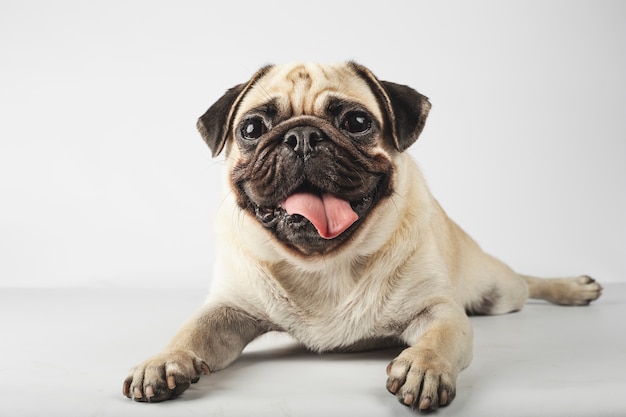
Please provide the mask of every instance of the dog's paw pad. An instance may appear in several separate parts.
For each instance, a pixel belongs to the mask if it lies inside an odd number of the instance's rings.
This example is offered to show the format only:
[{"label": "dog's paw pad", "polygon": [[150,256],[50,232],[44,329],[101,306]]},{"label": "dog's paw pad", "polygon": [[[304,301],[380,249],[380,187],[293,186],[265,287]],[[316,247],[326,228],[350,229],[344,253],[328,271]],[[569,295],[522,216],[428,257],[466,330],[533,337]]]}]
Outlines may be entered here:
[{"label": "dog's paw pad", "polygon": [[158,402],[178,397],[194,382],[198,382],[200,374],[209,374],[209,367],[203,360],[185,352],[172,352],[159,355],[135,367],[124,381],[122,393],[129,398],[141,402]]},{"label": "dog's paw pad", "polygon": [[[455,378],[444,361],[438,359],[437,355],[430,352],[423,354],[419,352],[403,353],[387,366],[387,390],[396,396],[401,403],[421,411],[435,410],[440,406],[445,406],[451,402],[455,394]],[[431,358],[430,361],[424,358]]]}]

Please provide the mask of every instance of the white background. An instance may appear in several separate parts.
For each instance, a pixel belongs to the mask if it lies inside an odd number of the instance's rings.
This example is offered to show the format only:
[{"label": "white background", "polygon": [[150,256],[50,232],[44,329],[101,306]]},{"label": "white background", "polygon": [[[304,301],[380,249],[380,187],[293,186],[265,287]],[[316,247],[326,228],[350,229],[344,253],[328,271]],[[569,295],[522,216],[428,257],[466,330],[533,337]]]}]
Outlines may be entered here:
[{"label": "white background", "polygon": [[214,241],[212,218],[220,201],[217,187],[222,158],[213,159],[195,129],[195,120],[228,88],[247,79],[260,65],[298,60],[331,62],[353,59],[371,68],[380,78],[410,85],[430,97],[434,107],[423,135],[412,149],[435,195],[446,209],[484,248],[522,272],[543,275],[591,274],[602,282],[626,282],[626,3],[601,1],[448,2],[444,1],[318,1],[313,2],[111,1],[4,1],[0,6],[0,286],[49,287],[206,287],[211,277]]}]

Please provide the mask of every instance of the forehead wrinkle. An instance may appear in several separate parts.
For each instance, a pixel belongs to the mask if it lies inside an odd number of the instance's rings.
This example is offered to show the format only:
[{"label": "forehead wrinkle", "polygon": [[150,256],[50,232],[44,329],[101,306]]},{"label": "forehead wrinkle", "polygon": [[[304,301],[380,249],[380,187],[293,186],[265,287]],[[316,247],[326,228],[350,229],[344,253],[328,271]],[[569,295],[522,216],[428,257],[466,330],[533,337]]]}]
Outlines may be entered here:
[{"label": "forehead wrinkle", "polygon": [[319,95],[323,93],[328,88],[329,78],[319,65],[301,65],[297,66],[287,75],[292,85],[292,92],[288,95],[291,105],[293,114],[314,114],[315,110],[315,103]]},{"label": "forehead wrinkle", "polygon": [[328,97],[336,97],[361,103],[376,117],[381,121],[382,115],[378,102],[366,82],[344,64],[334,65],[305,64],[301,63],[274,67],[262,78],[256,82],[242,102],[241,110],[245,112],[258,107],[264,103],[274,100],[282,110],[293,115],[307,114],[311,115],[324,113]]}]

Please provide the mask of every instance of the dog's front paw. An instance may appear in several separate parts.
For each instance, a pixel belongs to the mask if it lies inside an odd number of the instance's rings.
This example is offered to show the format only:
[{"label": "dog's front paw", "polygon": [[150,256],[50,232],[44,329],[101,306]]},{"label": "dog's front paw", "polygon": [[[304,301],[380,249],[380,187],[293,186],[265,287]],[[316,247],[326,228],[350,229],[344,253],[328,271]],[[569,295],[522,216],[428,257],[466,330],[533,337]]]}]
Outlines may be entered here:
[{"label": "dog's front paw", "polygon": [[201,359],[189,353],[181,351],[175,351],[158,355],[144,362],[131,370],[123,385],[123,394],[136,401],[147,402],[158,402],[175,398],[181,394],[193,383],[198,382],[201,373],[207,374],[210,372],[207,364]]},{"label": "dog's front paw", "polygon": [[427,349],[407,348],[387,366],[387,373],[388,377],[386,386],[389,392],[396,395],[403,404],[423,411],[436,409],[440,406],[448,405],[454,399],[456,392],[455,386],[456,380],[456,374],[450,365],[434,351]]}]

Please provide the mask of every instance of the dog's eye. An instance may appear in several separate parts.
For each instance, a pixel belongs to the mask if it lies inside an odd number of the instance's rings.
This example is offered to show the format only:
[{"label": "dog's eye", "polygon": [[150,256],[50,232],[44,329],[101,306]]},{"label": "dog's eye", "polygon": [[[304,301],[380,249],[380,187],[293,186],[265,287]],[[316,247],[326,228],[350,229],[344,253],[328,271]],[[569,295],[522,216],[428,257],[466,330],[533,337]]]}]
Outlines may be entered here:
[{"label": "dog's eye", "polygon": [[241,133],[243,138],[247,140],[255,140],[267,132],[267,127],[262,119],[258,117],[245,120],[242,124]]},{"label": "dog's eye", "polygon": [[370,118],[366,113],[359,111],[352,111],[345,116],[341,125],[342,129],[350,133],[357,134],[361,134],[367,132],[371,127],[372,122]]}]

